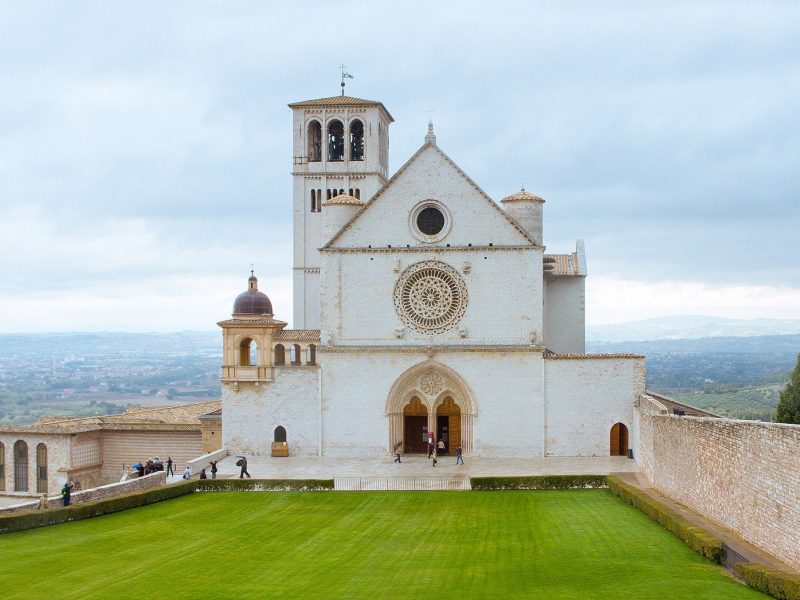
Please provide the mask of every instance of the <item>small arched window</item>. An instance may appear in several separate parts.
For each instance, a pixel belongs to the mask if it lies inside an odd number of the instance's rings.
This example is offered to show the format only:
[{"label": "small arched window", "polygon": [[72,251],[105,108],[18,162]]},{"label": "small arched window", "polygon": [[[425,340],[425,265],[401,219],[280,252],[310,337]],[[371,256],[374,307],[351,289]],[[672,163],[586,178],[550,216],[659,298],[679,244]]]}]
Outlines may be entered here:
[{"label": "small arched window", "polygon": [[313,212],[317,212],[316,206],[317,206],[316,198],[316,194],[315,190],[311,190],[310,193],[310,211]]},{"label": "small arched window", "polygon": [[317,162],[321,161],[321,144],[322,136],[321,125],[319,121],[314,120],[309,123],[307,138],[308,145],[307,152],[309,162]]},{"label": "small arched window", "polygon": [[332,191],[329,187],[329,189],[327,189],[327,198],[329,201],[332,197]]},{"label": "small arched window", "polygon": [[310,344],[307,349],[307,360],[306,365],[316,365],[316,347],[314,344]]},{"label": "small arched window", "polygon": [[257,365],[257,345],[255,341],[250,338],[245,338],[240,342],[239,349],[239,366],[253,366]]},{"label": "small arched window", "polygon": [[28,492],[28,446],[24,441],[18,440],[14,445],[14,491],[19,492]]},{"label": "small arched window", "polygon": [[5,491],[5,463],[5,448],[4,444],[0,441],[0,491]]},{"label": "small arched window", "polygon": [[274,442],[280,442],[285,443],[287,440],[286,429],[282,426],[277,426],[274,431]]},{"label": "small arched window", "polygon": [[317,189],[316,194],[317,208],[317,212],[321,212],[322,206],[322,191],[321,189]]},{"label": "small arched window", "polygon": [[344,158],[344,127],[341,121],[337,120],[332,120],[328,126],[328,161],[342,161]]},{"label": "small arched window", "polygon": [[355,190],[355,197],[358,199],[360,199],[360,190],[361,189],[357,188]]},{"label": "small arched window", "polygon": [[37,479],[37,493],[47,493],[48,489],[47,481],[48,477],[47,468],[47,446],[43,443],[38,443],[36,450],[36,457],[37,463],[36,467]]},{"label": "small arched window", "polygon": [[281,366],[285,365],[285,347],[281,344],[277,344],[274,349],[274,365]]},{"label": "small arched window", "polygon": [[290,351],[290,355],[291,365],[298,366],[302,364],[301,359],[301,348],[299,344],[292,344]]},{"label": "small arched window", "polygon": [[355,119],[350,124],[350,160],[359,161],[364,161],[364,126],[362,121]]}]

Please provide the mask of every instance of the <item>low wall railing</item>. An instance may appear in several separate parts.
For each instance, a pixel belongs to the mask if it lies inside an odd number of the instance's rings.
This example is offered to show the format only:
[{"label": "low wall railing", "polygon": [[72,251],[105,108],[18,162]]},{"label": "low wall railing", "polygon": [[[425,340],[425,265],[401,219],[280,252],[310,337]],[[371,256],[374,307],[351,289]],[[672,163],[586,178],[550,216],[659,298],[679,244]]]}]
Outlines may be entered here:
[{"label": "low wall railing", "polygon": [[[142,477],[136,477],[122,481],[75,492],[70,495],[70,504],[78,504],[157,487],[165,485],[166,481],[166,473],[162,471],[149,474]],[[22,503],[13,505],[0,509],[0,514],[4,514],[40,510],[40,498],[36,498]],[[47,508],[51,508],[63,506],[63,498],[60,494],[56,496],[47,496]]]},{"label": "low wall railing", "polygon": [[384,476],[372,476],[370,477],[340,477],[334,478],[334,490],[341,491],[421,491],[427,490],[446,491],[471,490],[471,483],[469,477],[453,476],[394,476],[390,477]]},{"label": "low wall railing", "polygon": [[[210,462],[221,460],[229,455],[229,451],[223,448],[200,456],[191,460],[186,463],[190,470],[192,475],[197,475],[203,468],[207,469],[207,474],[208,478],[211,478],[210,467],[211,467]],[[183,471],[181,470],[175,474],[177,475],[181,475]]]}]

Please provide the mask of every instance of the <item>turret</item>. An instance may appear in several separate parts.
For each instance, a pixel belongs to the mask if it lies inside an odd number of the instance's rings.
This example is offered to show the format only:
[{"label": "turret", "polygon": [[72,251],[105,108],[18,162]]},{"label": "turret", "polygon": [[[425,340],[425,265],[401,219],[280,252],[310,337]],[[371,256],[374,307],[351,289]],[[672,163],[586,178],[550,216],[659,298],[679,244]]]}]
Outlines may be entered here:
[{"label": "turret", "polygon": [[325,208],[322,212],[323,222],[323,243],[327,243],[361,208],[366,202],[356,197],[344,194],[323,201],[321,205]]},{"label": "turret", "polygon": [[542,224],[544,199],[528,192],[523,187],[521,191],[503,198],[501,202],[505,211],[524,228],[531,238],[539,245],[543,245],[543,231]]}]

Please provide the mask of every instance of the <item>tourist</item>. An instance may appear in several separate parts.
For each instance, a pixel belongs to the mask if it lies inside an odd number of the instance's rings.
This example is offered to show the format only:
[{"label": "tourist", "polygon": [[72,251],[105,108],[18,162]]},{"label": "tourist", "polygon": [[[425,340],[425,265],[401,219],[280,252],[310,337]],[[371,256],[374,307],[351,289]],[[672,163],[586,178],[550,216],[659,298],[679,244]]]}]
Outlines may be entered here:
[{"label": "tourist", "polygon": [[217,469],[217,461],[210,461],[210,464],[212,479],[216,479]]},{"label": "tourist", "polygon": [[170,476],[170,475],[174,476],[173,463],[171,456],[168,456],[168,458],[166,462],[167,468],[167,475]]},{"label": "tourist", "polygon": [[395,457],[394,462],[397,463],[401,463],[401,456],[399,452],[399,451],[395,453]]},{"label": "tourist", "polygon": [[430,459],[433,453],[434,449],[434,442],[433,435],[434,434],[430,433],[428,439],[427,448],[428,458]]},{"label": "tourist", "polygon": [[400,454],[399,450],[402,444],[402,441],[396,443],[393,449],[393,453],[395,454],[395,458],[394,462],[397,463],[401,463]]},{"label": "tourist", "polygon": [[456,452],[456,465],[461,464],[463,465],[463,450],[461,444],[458,445]]},{"label": "tourist", "polygon": [[199,479],[204,480],[202,479],[207,479],[205,468],[204,468],[200,470]]},{"label": "tourist", "polygon": [[444,440],[440,439],[437,445],[437,452],[438,456],[443,456],[445,453],[445,447]]},{"label": "tourist", "polygon": [[187,480],[191,479],[192,473],[190,468],[187,464],[183,473],[182,478],[186,480]]},{"label": "tourist", "polygon": [[248,478],[251,478],[251,476],[247,470],[247,459],[243,455],[235,465],[240,466],[240,479],[247,475]]},{"label": "tourist", "polygon": [[432,458],[432,466],[435,467],[438,461],[435,455],[434,455],[430,458]]},{"label": "tourist", "polygon": [[63,502],[63,506],[69,506],[71,501],[71,492],[74,486],[73,482],[69,479],[64,485],[61,491]]}]

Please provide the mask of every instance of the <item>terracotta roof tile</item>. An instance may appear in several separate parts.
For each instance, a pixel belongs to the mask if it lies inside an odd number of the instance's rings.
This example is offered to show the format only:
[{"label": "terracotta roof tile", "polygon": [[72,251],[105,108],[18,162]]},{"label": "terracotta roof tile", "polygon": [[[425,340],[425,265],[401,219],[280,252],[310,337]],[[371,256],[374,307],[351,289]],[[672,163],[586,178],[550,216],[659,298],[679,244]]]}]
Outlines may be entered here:
[{"label": "terracotta roof tile", "polygon": [[569,254],[544,254],[545,263],[553,264],[552,269],[545,268],[545,274],[557,276],[580,276],[580,267],[577,253]]},{"label": "terracotta roof tile", "polygon": [[318,342],[320,339],[320,330],[282,330],[276,334],[274,339],[277,341],[297,341]]}]

